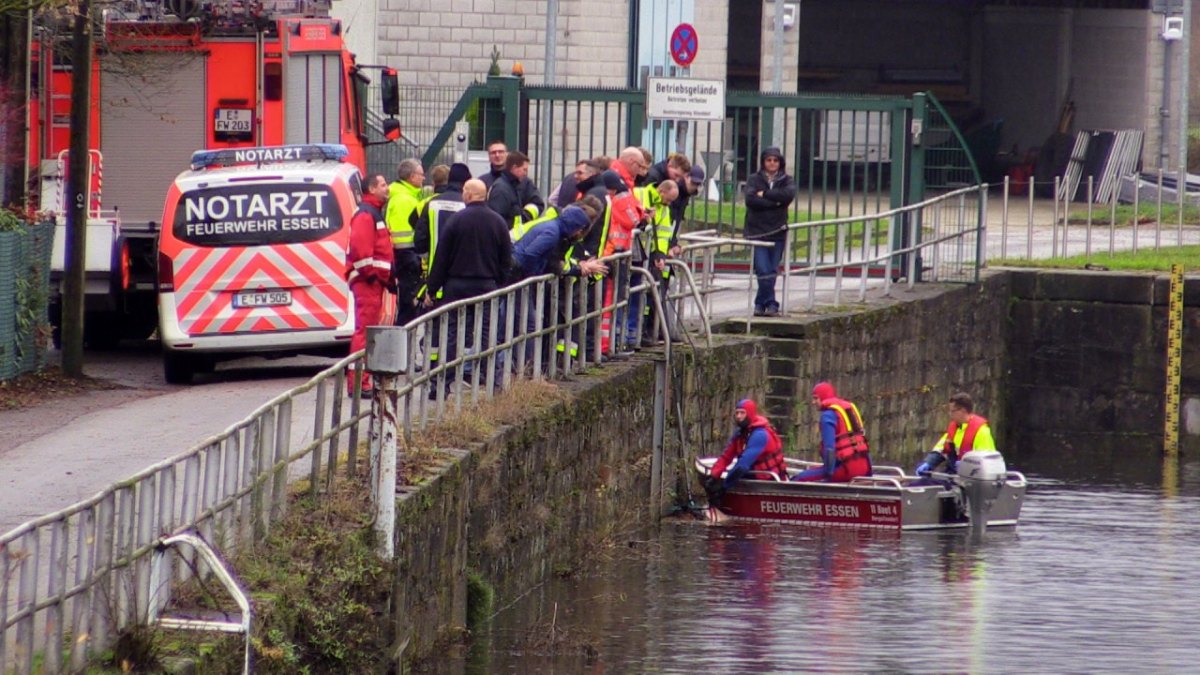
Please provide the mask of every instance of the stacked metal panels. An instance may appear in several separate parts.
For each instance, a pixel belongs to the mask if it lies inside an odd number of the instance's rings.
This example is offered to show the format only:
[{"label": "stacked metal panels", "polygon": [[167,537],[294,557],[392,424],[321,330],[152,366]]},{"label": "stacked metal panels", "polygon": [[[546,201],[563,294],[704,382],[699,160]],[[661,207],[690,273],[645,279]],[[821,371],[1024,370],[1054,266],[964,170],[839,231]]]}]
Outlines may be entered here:
[{"label": "stacked metal panels", "polygon": [[1106,131],[1093,130],[1078,132],[1072,152],[1064,173],[1060,189],[1060,198],[1073,201],[1087,201],[1088,194],[1079,194],[1079,188],[1089,176],[1093,178],[1093,191],[1092,200],[1096,203],[1107,203],[1116,197],[1121,178],[1135,172],[1140,158],[1144,133],[1140,130],[1126,130]]}]

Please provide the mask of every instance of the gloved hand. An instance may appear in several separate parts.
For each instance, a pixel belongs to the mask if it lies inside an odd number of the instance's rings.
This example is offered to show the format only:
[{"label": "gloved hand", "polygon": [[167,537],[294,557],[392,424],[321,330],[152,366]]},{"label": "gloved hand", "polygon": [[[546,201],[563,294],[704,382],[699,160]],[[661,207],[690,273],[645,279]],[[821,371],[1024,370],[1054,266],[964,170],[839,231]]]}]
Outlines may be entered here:
[{"label": "gloved hand", "polygon": [[921,464],[916,469],[916,474],[922,476],[927,475],[935,468],[939,466],[945,461],[945,457],[940,453],[933,451],[926,456]]}]

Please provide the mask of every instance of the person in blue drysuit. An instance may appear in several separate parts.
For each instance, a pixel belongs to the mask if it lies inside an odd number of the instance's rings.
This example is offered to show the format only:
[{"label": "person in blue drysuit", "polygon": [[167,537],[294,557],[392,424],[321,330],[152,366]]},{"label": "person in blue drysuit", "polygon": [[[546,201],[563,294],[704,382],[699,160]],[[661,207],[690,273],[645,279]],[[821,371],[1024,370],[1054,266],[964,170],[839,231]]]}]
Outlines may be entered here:
[{"label": "person in blue drysuit", "polygon": [[819,481],[830,482],[847,482],[858,476],[869,476],[872,472],[868,446],[861,417],[856,405],[838,397],[832,383],[820,382],[813,389],[812,402],[820,415],[819,427],[820,431],[822,466],[806,470],[791,478],[792,481],[805,482]]}]

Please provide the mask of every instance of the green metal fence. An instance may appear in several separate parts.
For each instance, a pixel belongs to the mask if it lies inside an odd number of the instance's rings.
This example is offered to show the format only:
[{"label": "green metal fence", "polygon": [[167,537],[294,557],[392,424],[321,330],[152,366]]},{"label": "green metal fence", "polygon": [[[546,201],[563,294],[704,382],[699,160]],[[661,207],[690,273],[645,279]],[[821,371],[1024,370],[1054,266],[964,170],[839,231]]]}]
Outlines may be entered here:
[{"label": "green metal fence", "polygon": [[[532,158],[530,178],[548,195],[580,159],[601,155],[614,156],[626,145],[648,146],[659,159],[669,151],[681,152],[705,169],[706,183],[690,205],[685,230],[711,230],[735,236],[741,232],[745,215],[742,188],[747,177],[759,169],[759,155],[767,146],[780,146],[799,191],[791,210],[793,223],[882,212],[923,201],[927,191],[978,183],[979,172],[963,136],[937,101],[925,94],[902,97],[854,95],[780,94],[740,91],[727,92],[725,120],[718,122],[651,121],[645,118],[645,91],[622,89],[528,86],[518,77],[502,76],[469,86],[427,144],[421,157],[427,166],[448,161],[447,145],[459,120],[471,122],[473,149],[482,149],[487,139],[500,138]],[[836,236],[818,227],[807,230],[812,239],[794,242],[793,261],[815,263],[831,255]],[[864,257],[874,257],[886,244],[879,235],[862,243]],[[897,236],[905,236],[909,222],[896,229]]]},{"label": "green metal fence", "polygon": [[924,180],[927,188],[932,190],[953,189],[983,183],[976,156],[987,158],[994,157],[997,151],[1000,138],[1000,121],[993,122],[979,126],[971,132],[970,138],[964,137],[946,109],[932,94],[928,94],[929,110],[927,125],[922,131],[922,143],[926,147]]},{"label": "green metal fence", "polygon": [[49,328],[47,316],[50,258],[55,225],[48,222],[28,226],[22,231],[0,232],[0,382],[40,368],[46,364],[49,339]]}]

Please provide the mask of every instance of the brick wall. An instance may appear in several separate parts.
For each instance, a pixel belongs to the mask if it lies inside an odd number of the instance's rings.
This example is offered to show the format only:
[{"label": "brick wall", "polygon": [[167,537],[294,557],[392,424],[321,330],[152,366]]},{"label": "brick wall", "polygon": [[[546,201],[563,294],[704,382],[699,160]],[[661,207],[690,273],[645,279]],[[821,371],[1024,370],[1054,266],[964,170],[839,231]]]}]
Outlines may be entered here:
[{"label": "brick wall", "polygon": [[[493,45],[499,50],[501,74],[510,74],[514,62],[521,61],[528,82],[543,82],[545,74],[546,3],[523,0],[379,0],[378,55],[383,63],[399,68],[402,84],[412,84],[462,87],[475,80],[483,81],[490,65]],[[557,82],[561,84],[599,86],[624,86],[626,75],[628,2],[593,3],[580,0],[559,0],[557,54]]]}]

